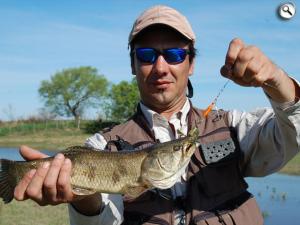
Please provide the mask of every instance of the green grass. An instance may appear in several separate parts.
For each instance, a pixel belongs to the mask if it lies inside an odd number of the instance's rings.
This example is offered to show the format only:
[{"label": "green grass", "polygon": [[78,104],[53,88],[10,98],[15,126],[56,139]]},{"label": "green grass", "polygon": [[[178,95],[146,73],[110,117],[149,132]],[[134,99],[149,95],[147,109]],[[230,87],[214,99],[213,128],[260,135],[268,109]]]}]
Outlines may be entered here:
[{"label": "green grass", "polygon": [[[21,145],[27,145],[37,149],[60,150],[73,145],[82,145],[87,137],[91,136],[91,134],[87,134],[84,129],[78,129],[76,127],[74,121],[32,121],[34,122],[26,121],[19,121],[15,122],[8,122],[0,124],[0,146],[5,147],[15,147],[17,148]],[[81,125],[84,128],[89,121],[82,121]]]},{"label": "green grass", "polygon": [[[56,130],[76,129],[76,125],[74,121],[72,120],[57,120],[47,121],[37,120],[33,121],[25,120],[19,120],[21,121],[4,122],[0,123],[0,136],[7,136],[15,134],[22,135],[32,134],[40,132],[46,132]],[[82,122],[81,120],[81,127],[84,128],[90,121],[83,120]]]},{"label": "green grass", "polygon": [[21,145],[27,145],[34,148],[39,149],[58,150],[62,150],[70,146],[79,145],[83,145],[84,141],[92,134],[87,134],[80,130],[73,128],[74,129],[57,130],[43,131],[37,132],[30,134],[18,134],[16,133],[5,136],[0,136],[0,146],[5,147],[13,147],[17,148]]},{"label": "green grass", "polygon": [[280,173],[292,175],[300,175],[300,154],[297,154],[289,163],[280,170]]},{"label": "green grass", "polygon": [[3,204],[1,200],[0,205],[0,225],[65,225],[69,224],[67,205],[63,204],[55,206],[44,206],[42,207],[30,200],[19,202],[14,200],[8,204]]}]

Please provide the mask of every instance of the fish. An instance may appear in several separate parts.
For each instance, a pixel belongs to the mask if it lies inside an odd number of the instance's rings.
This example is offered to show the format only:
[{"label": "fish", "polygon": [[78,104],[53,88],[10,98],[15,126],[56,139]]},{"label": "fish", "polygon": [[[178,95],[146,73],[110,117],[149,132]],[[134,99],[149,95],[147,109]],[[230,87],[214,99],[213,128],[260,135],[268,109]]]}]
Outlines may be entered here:
[{"label": "fish", "polygon": [[[185,170],[189,162],[197,147],[199,132],[197,128],[192,128],[187,135],[174,140],[162,143],[157,143],[143,149],[135,150],[125,150],[117,152],[105,151],[83,146],[72,146],[61,152],[65,157],[70,159],[72,163],[71,180],[72,191],[77,195],[89,195],[97,192],[102,193],[107,193],[124,194],[130,197],[137,197],[146,190],[155,188],[164,189],[172,187]],[[53,160],[54,156],[52,157],[29,161],[14,161],[6,159],[0,159],[0,196],[6,204],[13,201],[14,189],[23,176],[32,169],[38,168],[42,163]]]}]

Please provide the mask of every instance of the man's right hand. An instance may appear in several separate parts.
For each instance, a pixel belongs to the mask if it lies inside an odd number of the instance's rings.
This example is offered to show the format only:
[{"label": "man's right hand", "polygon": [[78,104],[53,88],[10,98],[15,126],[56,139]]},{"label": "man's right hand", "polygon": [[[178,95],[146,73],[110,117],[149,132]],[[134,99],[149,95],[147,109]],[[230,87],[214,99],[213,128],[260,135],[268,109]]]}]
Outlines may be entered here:
[{"label": "man's right hand", "polygon": [[[71,202],[76,201],[78,197],[73,194],[70,182],[70,178],[72,166],[71,159],[65,158],[63,154],[59,153],[54,158],[53,162],[46,162],[36,169],[30,170],[21,180],[18,184],[15,189],[14,194],[15,199],[21,201],[29,198],[35,201],[40,205],[56,205],[62,203]],[[30,148],[26,146],[20,146],[20,153],[25,160],[32,160],[44,158],[48,156],[40,152]]]},{"label": "man's right hand", "polygon": [[[27,173],[25,175],[18,184],[15,189],[14,194],[15,199],[21,201],[28,199],[28,198],[33,200],[42,206],[47,205],[56,205],[62,203],[72,203],[73,207],[75,207],[77,211],[88,216],[100,214],[102,199],[101,194],[97,193],[92,195],[78,196],[73,193],[70,181],[72,166],[70,159],[66,158],[59,152],[54,158],[52,162],[46,162],[36,169],[31,170]],[[20,146],[20,153],[25,160],[34,160],[48,157],[49,156],[26,146]]]}]

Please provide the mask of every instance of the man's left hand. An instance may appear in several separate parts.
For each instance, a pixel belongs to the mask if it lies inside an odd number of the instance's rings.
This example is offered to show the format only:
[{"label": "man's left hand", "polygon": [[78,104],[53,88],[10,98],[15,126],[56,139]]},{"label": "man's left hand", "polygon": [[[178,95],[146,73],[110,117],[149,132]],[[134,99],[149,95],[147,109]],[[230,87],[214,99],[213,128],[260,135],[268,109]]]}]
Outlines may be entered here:
[{"label": "man's left hand", "polygon": [[236,83],[242,86],[262,87],[267,94],[274,100],[280,102],[286,102],[294,100],[296,96],[296,88],[300,88],[295,85],[293,81],[281,68],[276,65],[258,48],[254,46],[246,46],[241,39],[236,38],[231,41],[226,55],[225,64],[221,69],[221,74],[226,77],[232,80]]}]

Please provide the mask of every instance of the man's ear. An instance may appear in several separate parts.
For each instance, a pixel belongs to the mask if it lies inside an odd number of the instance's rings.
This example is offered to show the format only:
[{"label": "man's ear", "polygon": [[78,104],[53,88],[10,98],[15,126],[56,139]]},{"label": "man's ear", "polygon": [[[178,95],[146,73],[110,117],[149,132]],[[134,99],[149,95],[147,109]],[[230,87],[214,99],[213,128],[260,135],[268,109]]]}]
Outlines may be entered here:
[{"label": "man's ear", "polygon": [[193,61],[190,65],[188,74],[190,77],[193,73],[194,71],[194,67],[195,61],[193,58]]},{"label": "man's ear", "polygon": [[131,67],[132,75],[136,75],[136,72],[134,63],[134,59],[132,59],[131,62]]},{"label": "man's ear", "polygon": [[131,67],[132,75],[136,75],[135,63],[135,59],[133,54],[130,58],[131,63]]}]

